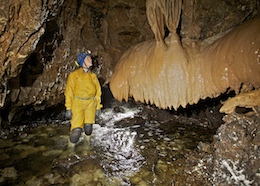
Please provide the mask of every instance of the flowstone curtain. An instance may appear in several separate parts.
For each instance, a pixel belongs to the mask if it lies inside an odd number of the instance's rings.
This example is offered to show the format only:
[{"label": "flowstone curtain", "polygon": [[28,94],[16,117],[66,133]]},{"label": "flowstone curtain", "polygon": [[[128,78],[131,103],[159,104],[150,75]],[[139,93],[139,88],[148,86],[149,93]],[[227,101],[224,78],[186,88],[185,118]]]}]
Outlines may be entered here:
[{"label": "flowstone curtain", "polygon": [[[115,68],[110,81],[110,88],[115,98],[121,101],[132,97],[137,101],[153,104],[161,108],[172,108],[176,109],[180,106],[184,107],[188,104],[193,104],[207,97],[215,97],[229,89],[234,90],[238,93],[241,89],[241,85],[246,85],[252,89],[260,88],[260,55],[255,53],[260,52],[260,16],[236,28],[221,38],[212,43],[208,44],[210,40],[200,41],[192,41],[188,39],[181,40],[176,31],[178,27],[181,11],[182,0],[147,0],[147,14],[148,20],[155,37],[156,38],[133,46],[122,55]],[[165,27],[169,29],[169,34],[165,36]]]}]

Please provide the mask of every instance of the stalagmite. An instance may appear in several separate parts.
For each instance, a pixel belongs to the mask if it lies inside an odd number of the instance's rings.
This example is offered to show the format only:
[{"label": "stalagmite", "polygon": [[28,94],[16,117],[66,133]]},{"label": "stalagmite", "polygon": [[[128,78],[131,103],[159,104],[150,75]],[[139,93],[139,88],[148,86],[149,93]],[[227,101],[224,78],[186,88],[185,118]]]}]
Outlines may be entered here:
[{"label": "stalagmite", "polygon": [[[235,90],[238,94],[242,85],[249,85],[253,89],[260,88],[260,16],[253,19],[232,30],[222,37],[212,42],[208,42],[214,38],[201,41],[192,41],[188,39],[181,40],[176,32],[180,18],[181,4],[181,0],[147,0],[147,15],[149,23],[155,36],[155,40],[146,41],[132,47],[126,51],[118,62],[110,81],[110,88],[115,98],[121,101],[124,100],[128,101],[128,97],[132,97],[137,101],[146,102],[157,106],[161,108],[172,108],[176,109],[180,106],[185,107],[189,104],[195,104],[201,99],[208,97],[213,98],[229,90]],[[170,32],[165,38],[165,24]]]}]

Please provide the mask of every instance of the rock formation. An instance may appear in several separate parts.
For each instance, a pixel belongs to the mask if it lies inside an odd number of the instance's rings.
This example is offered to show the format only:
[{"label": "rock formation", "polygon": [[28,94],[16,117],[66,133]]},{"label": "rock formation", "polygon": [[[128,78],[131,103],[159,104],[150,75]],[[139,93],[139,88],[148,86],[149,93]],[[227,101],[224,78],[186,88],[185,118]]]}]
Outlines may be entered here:
[{"label": "rock formation", "polygon": [[[66,80],[69,73],[76,68],[74,61],[78,52],[90,49],[95,56],[98,75],[102,84],[106,84],[109,80],[115,65],[123,53],[132,46],[138,43],[149,40],[154,37],[146,15],[146,0],[97,1],[91,0],[70,1],[58,0],[37,0],[33,1],[11,0],[1,0],[0,5],[0,100],[0,119],[1,127],[7,127],[14,123],[20,122],[33,116],[40,117],[34,113],[59,105],[63,105]],[[259,13],[259,0],[226,2],[203,0],[196,1],[183,1],[181,18],[176,32],[183,38],[196,39],[205,39],[225,31],[253,17]]]},{"label": "rock formation", "polygon": [[255,186],[259,185],[260,179],[258,175],[260,163],[259,158],[260,133],[259,122],[259,108],[258,106],[256,115],[248,117],[241,114],[234,113],[225,116],[223,119],[225,123],[219,127],[213,139],[213,142],[209,145],[205,144],[199,146],[208,146],[208,148],[200,148],[195,152],[193,152],[186,158],[189,166],[185,168],[186,180],[189,183],[196,185],[217,185],[250,185]]},{"label": "rock formation", "polygon": [[[74,61],[78,52],[90,49],[94,55],[96,71],[103,86],[108,83],[114,69],[114,74],[111,80],[111,85],[114,95],[120,100],[133,96],[137,100],[153,103],[163,108],[185,106],[207,97],[215,97],[229,88],[242,93],[238,96],[227,100],[221,111],[228,113],[232,112],[236,106],[251,107],[259,105],[259,90],[249,91],[259,86],[259,21],[260,5],[258,0],[223,1],[203,0],[177,1],[157,1],[147,0],[148,6],[148,19],[146,15],[146,0],[120,0],[116,1],[74,0],[35,0],[31,1],[15,0],[0,0],[0,122],[1,134],[8,130],[17,130],[18,134],[23,131],[30,118],[36,119],[41,116],[39,113],[55,112],[59,104],[64,105],[64,90],[68,74],[76,68]],[[233,113],[224,117],[225,124],[220,126],[211,144],[199,144],[199,150],[185,157],[188,164],[178,183],[183,183],[183,176],[187,177],[186,181],[191,184],[201,185],[222,184],[248,184],[257,185],[259,181],[259,146],[260,142],[259,133],[259,108],[255,107],[256,115],[251,118]],[[221,115],[216,112],[217,108],[207,108],[205,113],[201,112],[199,116],[206,118],[211,122],[200,122],[196,124],[209,128],[212,123],[218,126]],[[152,111],[149,117],[156,117],[159,121],[168,120],[174,114],[150,107]],[[18,178],[16,170],[11,167],[1,170],[2,180]],[[63,177],[58,177],[58,183],[64,183]],[[21,135],[22,139],[29,140],[27,135]],[[194,120],[186,122],[194,127]],[[188,116],[184,117],[184,121],[189,120]],[[241,37],[245,31],[248,35]],[[180,5],[183,9],[180,15]],[[21,126],[12,128],[16,124]],[[166,168],[162,165],[160,170]],[[3,156],[2,160],[9,157]],[[141,121],[137,118],[136,123]]]},{"label": "rock formation", "polygon": [[131,45],[139,42],[152,36],[149,26],[146,22],[145,7],[145,1],[129,2],[118,2],[80,1],[65,1],[61,0],[43,1],[37,0],[33,2],[15,1],[9,1],[5,0],[0,2],[0,6],[1,10],[0,19],[1,40],[0,45],[0,64],[1,68],[0,73],[0,120],[7,125],[18,122],[38,111],[64,103],[64,90],[68,74],[76,68],[75,63],[76,56],[80,51],[91,50],[95,58],[95,64],[98,75],[102,84],[109,78],[113,65],[118,59],[122,52]]},{"label": "rock formation", "polygon": [[[225,34],[203,40],[180,39],[176,31],[179,22],[181,7],[181,1],[173,1],[169,0],[154,1],[147,1],[147,16],[152,29],[155,36],[155,40],[149,40],[134,46],[127,50],[116,65],[115,69],[110,82],[111,91],[116,99],[127,101],[129,97],[133,97],[137,101],[154,104],[161,108],[172,108],[176,109],[180,106],[184,107],[188,104],[192,104],[196,103],[201,99],[217,97],[222,93],[233,90],[238,94],[241,90],[241,86],[246,86],[252,89],[260,88],[260,58],[259,54],[260,42],[260,15],[234,29]],[[168,28],[169,34],[165,36],[165,25]]]},{"label": "rock formation", "polygon": [[[0,34],[1,32],[0,45],[1,43],[0,53],[1,51],[0,60],[1,69],[0,74],[1,82],[0,107],[3,107],[5,102],[5,98],[8,93],[11,89],[6,85],[9,79],[17,76],[21,71],[24,64],[29,57],[36,49],[37,44],[45,31],[45,23],[50,16],[54,16],[58,13],[60,6],[63,2],[61,1],[50,2],[46,1],[32,1],[34,2],[26,1],[1,1],[0,5],[1,11]],[[14,91],[14,95],[17,91]]]}]

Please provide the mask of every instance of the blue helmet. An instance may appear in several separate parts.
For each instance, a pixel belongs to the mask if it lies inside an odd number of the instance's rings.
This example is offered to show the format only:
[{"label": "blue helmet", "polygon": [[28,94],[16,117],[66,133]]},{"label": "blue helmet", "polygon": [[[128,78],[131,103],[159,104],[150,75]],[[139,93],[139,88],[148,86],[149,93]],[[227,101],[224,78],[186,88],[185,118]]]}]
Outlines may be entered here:
[{"label": "blue helmet", "polygon": [[84,63],[84,59],[88,56],[90,56],[90,54],[87,54],[83,52],[80,52],[77,56],[77,62],[80,67],[82,67],[83,63]]}]

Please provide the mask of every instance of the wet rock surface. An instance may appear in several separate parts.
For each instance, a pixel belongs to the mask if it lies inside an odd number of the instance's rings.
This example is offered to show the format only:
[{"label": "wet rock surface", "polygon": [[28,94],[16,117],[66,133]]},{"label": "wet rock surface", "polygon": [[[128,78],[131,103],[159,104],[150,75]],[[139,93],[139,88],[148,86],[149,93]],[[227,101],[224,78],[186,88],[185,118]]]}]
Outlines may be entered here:
[{"label": "wet rock surface", "polygon": [[[187,156],[188,165],[193,165],[185,168],[185,174],[187,175],[187,179],[190,183],[194,182],[198,184],[211,185],[259,185],[260,181],[259,176],[260,159],[259,152],[259,134],[260,126],[259,107],[258,112],[250,116],[246,116],[243,114],[232,113],[222,118],[226,122],[220,126],[214,136],[213,141],[209,146],[208,144],[206,149],[201,148]],[[205,147],[205,144],[201,145]]]}]

